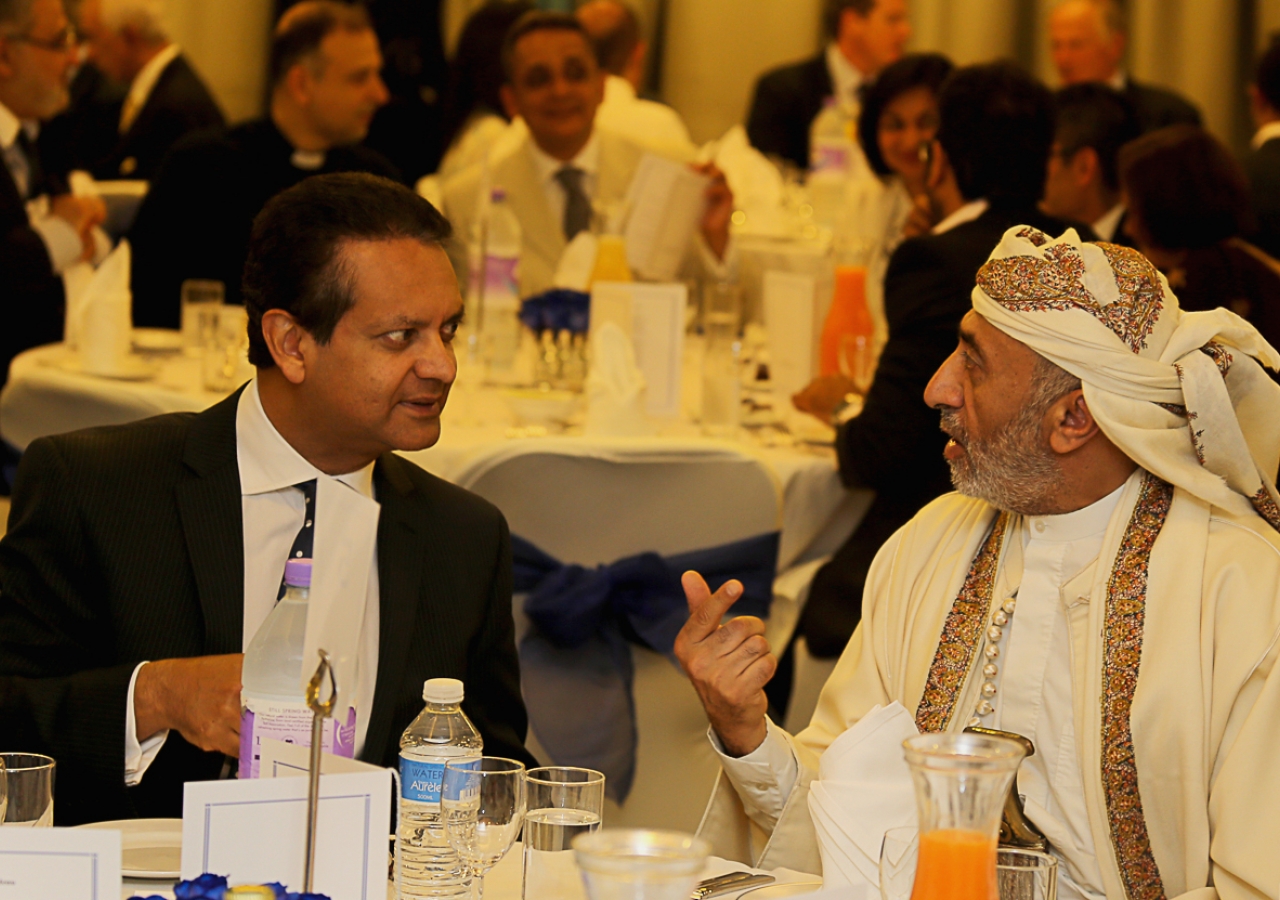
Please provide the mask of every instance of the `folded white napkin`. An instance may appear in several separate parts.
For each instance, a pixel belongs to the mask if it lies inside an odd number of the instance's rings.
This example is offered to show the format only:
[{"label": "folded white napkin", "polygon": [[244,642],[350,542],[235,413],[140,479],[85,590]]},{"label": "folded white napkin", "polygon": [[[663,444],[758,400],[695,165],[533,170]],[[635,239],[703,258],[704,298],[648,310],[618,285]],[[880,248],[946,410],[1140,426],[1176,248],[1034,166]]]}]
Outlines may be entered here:
[{"label": "folded white napkin", "polygon": [[84,371],[91,374],[118,375],[122,370],[130,354],[132,333],[130,275],[131,251],[128,242],[122,240],[95,271],[88,283],[69,306],[67,314],[77,322],[71,330],[78,346]]},{"label": "folded white napkin", "polygon": [[784,207],[784,184],[778,169],[762,154],[751,146],[745,130],[741,125],[734,125],[717,143],[714,158],[716,164],[724,173],[733,193],[736,208],[746,214],[745,223],[739,228],[739,232],[766,235],[782,235],[787,233],[788,221]]},{"label": "folded white napkin", "polygon": [[604,436],[640,436],[654,433],[654,428],[645,415],[645,379],[637,365],[631,341],[619,326],[612,322],[606,322],[594,331],[591,340],[590,368],[586,382],[588,406],[585,430],[588,434]]},{"label": "folded white napkin", "polygon": [[588,291],[596,261],[599,240],[589,231],[585,230],[578,233],[566,247],[559,261],[553,280],[554,287],[584,292]]},{"label": "folded white napkin", "polygon": [[832,743],[819,759],[819,779],[811,783],[808,800],[824,868],[825,886],[868,884],[877,887],[879,855],[886,830],[916,823],[914,791],[902,747],[903,740],[918,733],[911,716],[897,701],[886,707],[876,707]]}]

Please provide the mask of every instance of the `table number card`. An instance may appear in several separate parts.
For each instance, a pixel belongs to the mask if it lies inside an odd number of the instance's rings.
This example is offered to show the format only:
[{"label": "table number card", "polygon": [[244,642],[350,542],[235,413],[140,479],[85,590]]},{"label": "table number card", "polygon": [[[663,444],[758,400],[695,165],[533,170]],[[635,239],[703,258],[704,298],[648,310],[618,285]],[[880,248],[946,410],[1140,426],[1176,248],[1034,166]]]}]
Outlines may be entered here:
[{"label": "table number card", "polygon": [[[183,825],[182,877],[187,880],[208,872],[227,876],[231,884],[284,883],[290,890],[301,891],[303,883],[308,778],[286,777],[269,779],[192,782],[185,785]],[[347,900],[382,900],[386,896],[388,824],[391,820],[392,774],[387,768],[368,773],[321,775],[314,891]]]},{"label": "table number card", "polygon": [[116,900],[122,893],[121,860],[122,837],[120,831],[65,828],[10,828],[0,828],[0,900],[31,900],[35,898],[57,898],[61,900]]},{"label": "table number card", "polygon": [[811,275],[771,270],[764,273],[763,292],[764,317],[768,336],[771,382],[787,408],[791,396],[805,387],[817,373],[818,347],[821,325],[816,308],[816,281]]}]

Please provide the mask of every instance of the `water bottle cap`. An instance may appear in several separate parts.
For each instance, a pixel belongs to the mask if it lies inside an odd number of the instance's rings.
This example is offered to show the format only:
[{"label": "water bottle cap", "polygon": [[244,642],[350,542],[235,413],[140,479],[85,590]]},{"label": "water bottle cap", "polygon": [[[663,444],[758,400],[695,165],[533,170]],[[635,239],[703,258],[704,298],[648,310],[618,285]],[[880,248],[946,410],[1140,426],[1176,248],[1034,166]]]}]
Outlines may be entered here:
[{"label": "water bottle cap", "polygon": [[423,698],[425,702],[440,704],[458,704],[464,699],[464,686],[462,681],[454,678],[435,678],[425,681],[423,691]]},{"label": "water bottle cap", "polygon": [[291,559],[286,562],[284,579],[286,586],[301,587],[310,587],[311,579],[312,559]]}]

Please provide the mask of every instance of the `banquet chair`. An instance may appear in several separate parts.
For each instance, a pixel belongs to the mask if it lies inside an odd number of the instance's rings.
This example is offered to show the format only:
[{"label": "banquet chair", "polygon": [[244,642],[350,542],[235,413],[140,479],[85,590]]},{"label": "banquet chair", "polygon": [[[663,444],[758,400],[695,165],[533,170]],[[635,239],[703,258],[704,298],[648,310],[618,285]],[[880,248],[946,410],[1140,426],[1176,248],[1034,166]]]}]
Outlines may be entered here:
[{"label": "banquet chair", "polygon": [[[591,567],[652,550],[665,556],[732,543],[779,530],[780,494],[772,474],[756,459],[723,445],[646,440],[591,442],[581,439],[550,439],[519,449],[512,445],[472,467],[457,482],[494,503],[505,514],[513,535],[525,539],[560,561]],[[631,791],[621,806],[607,799],[603,820],[608,826],[663,827],[695,832],[719,767],[707,736],[708,720],[688,678],[665,656],[635,644],[630,647],[635,672],[633,687],[638,735],[635,774]],[[528,631],[520,596],[515,609],[517,641]],[[546,764],[551,761],[530,730],[529,750]]]}]

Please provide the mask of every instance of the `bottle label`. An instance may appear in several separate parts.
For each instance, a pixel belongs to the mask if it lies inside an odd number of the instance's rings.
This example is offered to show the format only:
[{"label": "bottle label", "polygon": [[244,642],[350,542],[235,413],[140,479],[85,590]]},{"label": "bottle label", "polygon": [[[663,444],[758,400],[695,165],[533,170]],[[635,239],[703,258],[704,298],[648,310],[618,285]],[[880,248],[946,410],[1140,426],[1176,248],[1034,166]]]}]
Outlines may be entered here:
[{"label": "bottle label", "polygon": [[[258,778],[261,771],[262,740],[270,739],[309,748],[311,740],[313,713],[304,703],[261,702],[247,699],[241,722],[239,772],[239,778]],[[356,710],[349,707],[344,721],[336,717],[324,720],[322,732],[322,750],[332,755],[353,758],[356,726]]]},{"label": "bottle label", "polygon": [[411,758],[402,753],[400,757],[400,769],[403,799],[425,804],[440,806],[441,792],[445,762],[440,760],[423,760]]},{"label": "bottle label", "polygon": [[849,172],[851,161],[851,149],[844,141],[820,140],[814,142],[811,153],[811,172],[845,175]]},{"label": "bottle label", "polygon": [[518,268],[519,258],[490,255],[485,258],[485,287],[484,300],[485,312],[514,311],[518,310],[519,304]]}]

